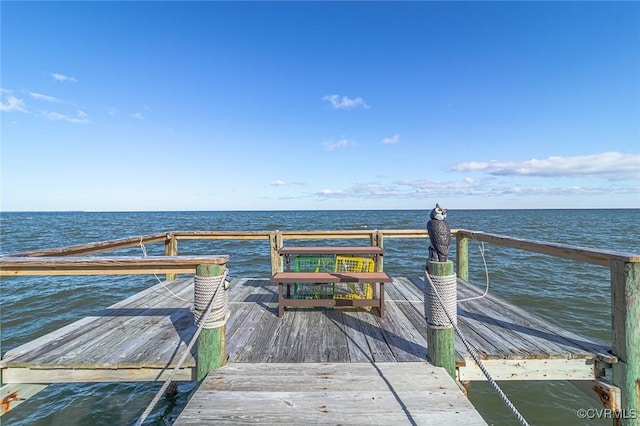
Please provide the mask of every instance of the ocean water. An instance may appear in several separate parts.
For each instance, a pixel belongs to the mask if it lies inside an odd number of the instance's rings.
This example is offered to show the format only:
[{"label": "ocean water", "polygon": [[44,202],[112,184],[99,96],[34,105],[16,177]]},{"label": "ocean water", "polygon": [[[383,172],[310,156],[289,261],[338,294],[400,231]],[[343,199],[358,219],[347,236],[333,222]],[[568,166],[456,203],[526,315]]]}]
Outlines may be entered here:
[{"label": "ocean water", "polygon": [[[64,212],[60,213],[0,213],[0,253],[4,254],[67,246],[174,230],[231,230],[254,231],[274,230],[425,229],[429,211],[411,210],[386,211],[147,212],[107,213]],[[469,242],[470,281],[484,288],[488,274],[491,292],[574,332],[606,345],[611,341],[609,272],[607,268],[486,244],[482,248],[477,242]],[[70,323],[134,294],[157,282],[153,276],[69,277],[14,277],[1,279],[1,347],[2,353]],[[473,210],[449,211],[448,221],[451,227],[600,249],[640,253],[640,210],[636,209],[604,210]],[[160,383],[53,384],[1,418],[4,425],[128,425],[134,423],[160,388]],[[599,408],[578,389],[566,382],[500,382],[501,387],[531,425],[608,425],[611,421],[578,419],[576,412],[580,408]],[[268,277],[270,272],[268,244],[264,241],[180,241],[179,254],[229,254],[231,277]],[[393,277],[422,274],[427,252],[427,239],[387,239],[385,243],[385,268]],[[518,424],[489,385],[483,382],[471,382],[468,397],[489,424],[500,425]],[[170,425],[185,405],[193,384],[181,383],[176,397],[161,400],[145,424]],[[152,244],[145,248],[150,256],[163,254],[163,244]],[[109,254],[142,255],[142,248],[131,248]]]}]

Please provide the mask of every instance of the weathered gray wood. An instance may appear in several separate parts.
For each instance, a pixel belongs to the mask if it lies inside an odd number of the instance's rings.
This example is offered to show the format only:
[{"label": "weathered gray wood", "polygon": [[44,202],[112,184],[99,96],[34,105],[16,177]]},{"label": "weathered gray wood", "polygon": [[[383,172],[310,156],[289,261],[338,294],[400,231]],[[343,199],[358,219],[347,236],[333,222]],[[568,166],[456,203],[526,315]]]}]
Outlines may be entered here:
[{"label": "weathered gray wood", "polygon": [[[178,242],[174,235],[170,234],[166,234],[165,245],[165,256],[178,256]],[[171,281],[176,279],[178,275],[169,273],[171,274],[166,274],[165,279],[167,281]]]},{"label": "weathered gray wood", "polygon": [[[499,381],[504,380],[546,380],[550,381],[579,380],[593,380],[594,376],[592,361],[584,359],[533,359],[491,359],[482,361],[484,366],[495,380]],[[485,376],[475,363],[469,362],[458,368],[459,380],[463,382],[468,381],[485,381]]]},{"label": "weathered gray wood", "polygon": [[556,257],[564,258],[608,267],[612,260],[637,263],[640,262],[640,255],[636,254],[612,251],[599,250],[571,245],[538,241],[517,238],[501,235],[465,230],[457,230],[455,235],[465,238],[469,238],[494,244],[528,251],[540,253]]},{"label": "weathered gray wood", "polygon": [[0,386],[0,399],[2,403],[0,406],[0,415],[4,415],[8,412],[38,393],[48,386],[44,385],[36,384],[29,384],[13,383],[11,384]]},{"label": "weathered gray wood", "polygon": [[416,329],[393,300],[388,300],[386,308],[387,315],[380,321],[380,325],[388,345],[396,360],[399,361],[425,361],[427,353],[427,341]]},{"label": "weathered gray wood", "polygon": [[[230,319],[227,325],[227,345],[230,362],[381,362],[424,359],[426,349],[426,327],[421,296],[424,283],[421,277],[397,278],[387,288],[387,315],[383,320],[373,312],[358,308],[325,309],[321,308],[296,309],[281,319],[277,318],[276,286],[267,279],[233,279],[230,288]],[[193,298],[193,278],[185,278],[157,285],[97,313],[8,352],[0,363],[6,383],[19,381],[45,383],[62,381],[139,380],[156,380],[167,376],[195,331],[190,310]],[[506,376],[512,364],[517,377],[558,376],[563,365],[571,367],[573,380],[585,371],[577,367],[590,363],[606,349],[547,322],[490,294],[486,298],[461,303],[459,310],[459,326],[479,353],[500,376]],[[456,361],[458,368],[467,366],[468,376],[475,374],[469,355],[457,338],[456,343]],[[189,356],[176,380],[191,380],[195,360]],[[457,284],[461,295],[478,294],[478,289],[461,280]],[[519,367],[516,361],[526,359],[525,370]]]},{"label": "weathered gray wood", "polygon": [[383,282],[387,283],[392,282],[392,278],[385,272],[334,272],[330,273],[320,272],[280,272],[273,275],[271,281],[275,283],[294,283],[298,282],[309,283],[330,283],[351,282],[356,283],[379,282]]},{"label": "weathered gray wood", "polygon": [[275,364],[230,364],[211,373],[191,399],[177,420],[175,426],[204,423],[229,424],[256,422],[263,424],[410,424],[439,424],[482,425],[486,424],[471,404],[443,370],[430,366],[426,363],[383,363],[319,364],[315,363]]},{"label": "weathered gray wood", "polygon": [[225,264],[229,258],[226,254],[218,256],[149,256],[145,257],[129,256],[49,257],[0,257],[0,276],[39,275],[107,275],[124,274],[128,275],[135,274],[170,274],[185,273],[194,274],[197,265],[206,263],[215,264]]},{"label": "weathered gray wood", "polygon": [[343,255],[354,255],[358,256],[371,255],[382,255],[384,252],[384,248],[373,246],[298,246],[287,246],[279,248],[278,253],[282,255],[292,254],[297,255],[332,255],[336,254]]}]

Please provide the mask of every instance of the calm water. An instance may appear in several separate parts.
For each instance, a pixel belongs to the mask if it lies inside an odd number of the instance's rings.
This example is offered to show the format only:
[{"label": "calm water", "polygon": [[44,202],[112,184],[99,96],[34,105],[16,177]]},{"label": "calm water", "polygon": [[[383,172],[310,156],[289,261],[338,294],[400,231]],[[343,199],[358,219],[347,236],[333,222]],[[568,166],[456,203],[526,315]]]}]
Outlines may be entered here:
[{"label": "calm water", "polygon": [[[428,211],[406,211],[178,212],[102,213],[1,213],[0,218],[0,253],[4,254],[79,244],[173,230],[317,230],[340,229],[426,229]],[[485,257],[489,274],[491,292],[579,334],[608,345],[610,341],[609,270],[605,268],[489,245],[485,245]],[[2,353],[119,301],[157,282],[153,276],[116,276],[112,277],[26,277],[1,279]],[[453,227],[602,249],[640,253],[640,209],[626,210],[537,210],[449,211],[448,222]],[[131,425],[144,410],[161,385],[149,383],[52,385],[2,418],[4,425]],[[597,408],[576,388],[565,382],[502,382],[502,389],[532,425],[610,424],[610,421],[580,421],[575,414],[578,408]],[[268,244],[264,241],[200,241],[179,243],[179,254],[230,254],[230,274],[234,277],[268,277],[270,272]],[[425,260],[427,240],[385,239],[385,268],[391,275],[404,276],[421,274]],[[517,423],[487,383],[473,382],[469,389],[469,398],[489,424],[508,425]],[[159,403],[145,424],[171,424],[184,406],[193,384],[180,384],[178,397]],[[484,287],[486,280],[479,244],[470,242],[470,281]],[[163,254],[163,244],[146,246],[148,255]],[[110,254],[142,255],[140,247]]]}]

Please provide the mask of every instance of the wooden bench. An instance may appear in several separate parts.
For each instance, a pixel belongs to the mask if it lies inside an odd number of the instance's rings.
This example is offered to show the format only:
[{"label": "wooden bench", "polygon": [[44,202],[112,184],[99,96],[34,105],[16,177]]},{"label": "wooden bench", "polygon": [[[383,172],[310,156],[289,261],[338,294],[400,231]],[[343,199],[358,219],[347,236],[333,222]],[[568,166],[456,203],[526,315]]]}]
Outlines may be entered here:
[{"label": "wooden bench", "polygon": [[[381,317],[384,317],[384,283],[388,283],[392,282],[392,278],[385,272],[330,272],[278,272],[272,276],[271,282],[278,284],[278,317],[283,316],[286,306],[299,307],[325,307],[346,306],[369,307],[378,307]],[[372,299],[290,299],[290,285],[293,283],[325,284],[328,285],[339,283],[379,283],[379,296]],[[287,296],[285,297],[283,286],[287,283]]]}]

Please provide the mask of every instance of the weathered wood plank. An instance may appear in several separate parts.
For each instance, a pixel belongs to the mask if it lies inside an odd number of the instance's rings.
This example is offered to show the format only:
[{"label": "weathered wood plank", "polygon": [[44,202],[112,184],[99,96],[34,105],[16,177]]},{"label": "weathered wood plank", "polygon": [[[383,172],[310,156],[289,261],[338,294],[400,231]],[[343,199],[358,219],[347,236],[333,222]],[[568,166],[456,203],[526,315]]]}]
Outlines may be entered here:
[{"label": "weathered wood plank", "polygon": [[257,422],[266,424],[438,424],[482,425],[486,423],[443,370],[430,366],[426,363],[370,363],[330,364],[305,363],[301,364],[230,364],[211,373],[191,399],[175,423],[179,426],[207,422],[219,424],[231,424],[247,422]]},{"label": "weathered wood plank", "polygon": [[[489,293],[485,298],[466,302],[461,302],[460,306],[474,312],[474,316],[486,323],[498,326],[500,331],[507,330],[518,335],[522,344],[530,348],[547,349],[547,353],[551,354],[559,352],[572,353],[579,357],[589,356],[590,354],[601,352],[606,355],[606,348],[549,322],[523,309],[509,303]],[[534,342],[530,344],[524,342]]]},{"label": "weathered wood plank", "polygon": [[227,264],[229,257],[225,255],[218,256],[149,256],[145,257],[129,256],[109,256],[65,257],[0,257],[0,276],[39,275],[86,275],[145,274],[175,274],[182,273],[195,274],[196,266],[202,264]]},{"label": "weathered wood plank", "polygon": [[[521,359],[517,360],[507,359],[495,359],[483,360],[482,363],[487,370],[495,380],[583,380],[593,380],[594,376],[592,363],[584,359],[568,359]],[[465,366],[458,367],[459,380],[463,382],[468,381],[485,380],[485,376],[477,365],[473,362],[469,362]]]},{"label": "weathered wood plank", "polygon": [[359,329],[365,336],[370,352],[371,359],[375,362],[394,362],[396,359],[387,342],[384,335],[383,330],[380,324],[380,318],[368,312],[360,310],[354,312],[355,316],[358,320]]},{"label": "weathered wood plank", "polygon": [[290,254],[299,255],[333,255],[337,254],[342,255],[354,255],[358,256],[369,255],[380,255],[384,253],[384,248],[373,246],[287,246],[279,249],[278,252],[281,255],[286,255]]},{"label": "weathered wood plank", "polygon": [[356,309],[353,308],[349,309],[342,309],[338,311],[342,314],[334,319],[342,324],[341,330],[345,336],[347,345],[348,357],[347,362],[373,362],[373,359],[370,354],[371,353],[367,339],[361,330],[360,322],[356,315]]},{"label": "weathered wood plank", "polygon": [[[161,381],[168,379],[173,370],[169,368],[100,368],[96,367],[90,368],[76,368],[59,366],[59,368],[9,368],[3,371],[3,382],[8,383],[73,383],[84,382],[89,383],[112,382]],[[195,367],[181,368],[174,376],[173,381],[192,381],[196,379]]]},{"label": "weathered wood plank", "polygon": [[[170,318],[175,318],[177,322],[180,316],[189,315],[188,308],[193,298],[193,279],[183,279],[167,283],[162,283],[115,304],[93,316],[78,321],[11,351],[4,355],[3,363],[11,359],[15,366],[27,365],[36,359],[40,365],[54,365],[61,363],[79,368],[89,366],[96,362],[95,353],[102,354],[100,364],[118,364],[122,367],[134,365],[138,366],[137,361],[126,359],[117,349],[124,344],[143,345],[150,343],[140,334],[137,339],[125,338],[142,332],[155,333],[162,330],[173,331],[169,336],[175,335],[173,342],[179,341],[175,330],[181,331],[181,326],[175,327]],[[193,336],[193,330],[186,329],[187,337]],[[153,327],[164,320],[166,325],[162,327]],[[177,304],[182,306],[175,308],[169,307]],[[103,359],[104,355],[112,359]]]},{"label": "weathered wood plank", "polygon": [[376,283],[383,282],[387,283],[392,282],[392,278],[386,273],[382,272],[334,272],[330,273],[320,272],[277,272],[270,280],[275,283],[294,283],[298,282],[311,283],[335,283],[346,282],[361,283],[374,282]]},{"label": "weathered wood plank", "polygon": [[[275,286],[266,279],[234,279],[229,290],[231,316],[227,326],[227,347],[230,362],[387,362],[423,360],[426,352],[426,325],[421,298],[422,277],[397,278],[388,287],[387,307],[388,314],[383,320],[373,312],[358,308],[326,308],[296,309],[278,319]],[[154,286],[106,309],[8,352],[0,363],[4,367],[3,376],[48,383],[58,381],[98,381],[102,376],[111,380],[153,380],[166,374],[166,366],[172,366],[183,352],[195,330],[190,313],[193,297],[193,278],[185,278]],[[552,372],[560,369],[562,359],[574,359],[578,367],[597,356],[581,346],[590,344],[587,340],[569,333],[490,294],[487,298],[462,303],[458,315],[460,328],[482,357],[492,362],[526,360],[528,369],[518,376],[540,377],[529,371]],[[464,366],[469,355],[458,338],[456,342],[457,366]],[[478,294],[479,289],[462,282],[458,293],[466,295]],[[180,378],[192,377],[190,367],[196,364],[193,356],[189,356]],[[585,370],[580,369],[570,375],[575,379]],[[473,363],[467,360],[468,367],[473,371]],[[519,371],[515,362],[513,371]]]},{"label": "weathered wood plank", "polygon": [[457,235],[466,238],[487,242],[498,245],[534,252],[540,253],[552,256],[590,263],[609,267],[611,260],[616,260],[626,262],[640,262],[640,255],[613,251],[597,250],[571,245],[522,239],[501,235],[465,230],[458,230]]},{"label": "weathered wood plank", "polygon": [[8,412],[38,393],[42,390],[47,387],[46,385],[34,384],[10,383],[11,384],[6,384],[0,387],[0,399],[2,403],[0,406],[0,415],[4,415]]},{"label": "weathered wood plank", "polygon": [[424,337],[420,334],[407,318],[394,301],[388,300],[386,306],[386,310],[387,314],[380,322],[386,341],[396,360],[399,361],[425,361],[427,354],[427,342]]}]

